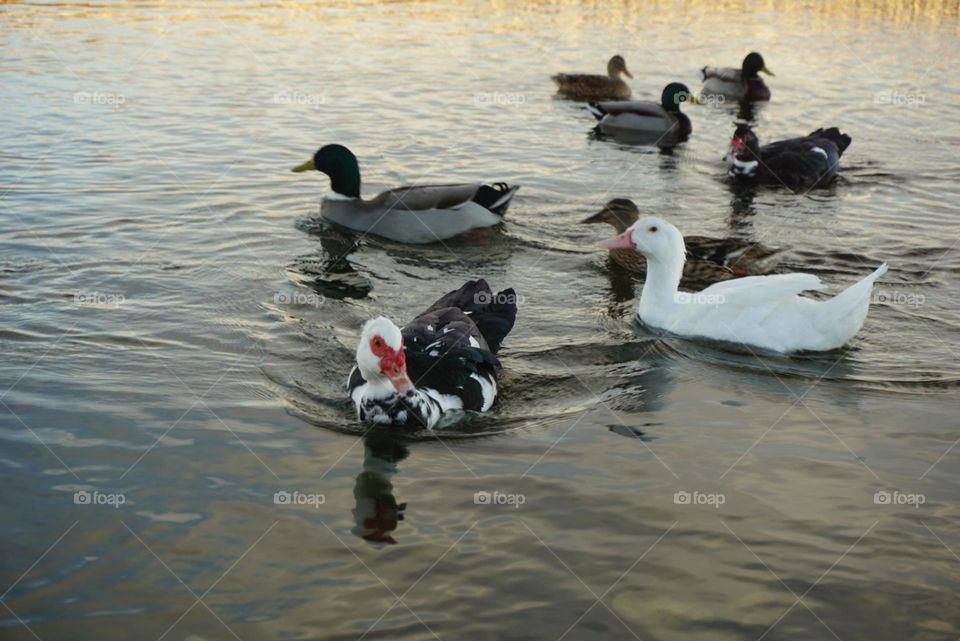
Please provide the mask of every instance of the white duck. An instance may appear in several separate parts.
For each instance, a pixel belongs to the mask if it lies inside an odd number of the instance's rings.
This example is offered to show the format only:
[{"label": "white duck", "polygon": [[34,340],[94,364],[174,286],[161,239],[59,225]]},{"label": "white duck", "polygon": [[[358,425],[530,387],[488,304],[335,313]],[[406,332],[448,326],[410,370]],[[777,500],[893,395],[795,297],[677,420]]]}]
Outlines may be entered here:
[{"label": "white duck", "polygon": [[647,272],[636,316],[647,325],[680,335],[740,343],[775,352],[824,351],[839,348],[853,338],[863,326],[868,310],[873,282],[888,270],[884,263],[871,274],[830,299],[819,301],[799,296],[802,291],[825,289],[817,276],[799,273],[747,277],[718,283],[698,292],[678,292],[685,259],[684,237],[676,227],[657,217],[648,217],[638,221],[623,233],[599,244],[606,249],[633,249],[647,258]]}]

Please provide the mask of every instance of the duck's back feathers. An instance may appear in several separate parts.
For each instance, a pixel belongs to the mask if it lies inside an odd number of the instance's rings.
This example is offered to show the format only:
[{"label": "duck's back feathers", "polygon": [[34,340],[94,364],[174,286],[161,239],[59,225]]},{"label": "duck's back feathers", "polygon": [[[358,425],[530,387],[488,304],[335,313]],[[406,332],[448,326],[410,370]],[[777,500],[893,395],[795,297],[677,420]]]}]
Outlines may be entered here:
[{"label": "duck's back feathers", "polygon": [[453,209],[472,200],[482,185],[478,183],[406,186],[385,191],[369,201],[369,206],[379,208],[387,208],[394,210],[421,211],[435,209],[446,210]]},{"label": "duck's back feathers", "polygon": [[704,66],[698,73],[700,81],[704,82],[710,79],[714,79],[725,82],[741,83],[742,79],[742,73],[741,69],[733,68],[723,68],[708,66]]},{"label": "duck's back feathers", "polygon": [[475,326],[476,333],[471,335],[482,342],[483,346],[494,354],[498,352],[503,340],[511,330],[514,324],[517,312],[517,297],[513,289],[508,289],[494,293],[483,278],[466,283],[458,289],[443,296],[426,310],[420,317],[429,315],[441,310],[453,308],[459,310],[470,323]]},{"label": "duck's back feathers", "polygon": [[607,76],[588,74],[572,74],[560,73],[551,77],[558,87],[558,92],[568,97],[585,100],[613,100],[630,98],[631,90],[625,81],[611,78]]}]

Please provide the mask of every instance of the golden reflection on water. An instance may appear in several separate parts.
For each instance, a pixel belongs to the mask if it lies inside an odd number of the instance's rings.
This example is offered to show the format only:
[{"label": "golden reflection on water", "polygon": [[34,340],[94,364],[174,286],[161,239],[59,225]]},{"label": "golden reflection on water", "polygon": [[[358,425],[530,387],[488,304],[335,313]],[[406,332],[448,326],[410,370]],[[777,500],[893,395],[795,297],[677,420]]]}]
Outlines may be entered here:
[{"label": "golden reflection on water", "polygon": [[[716,14],[731,14],[741,16],[744,23],[754,21],[761,25],[774,18],[779,28],[787,28],[782,21],[804,15],[816,15],[822,20],[882,20],[898,23],[915,23],[930,28],[939,27],[940,21],[960,18],[960,2],[953,0],[841,0],[822,2],[796,2],[789,0],[627,0],[619,2],[567,0],[530,0],[520,3],[510,0],[495,0],[489,3],[466,3],[454,6],[441,6],[425,0],[352,1],[348,0],[280,0],[273,2],[226,2],[213,5],[194,4],[179,0],[156,0],[101,2],[61,2],[41,5],[10,0],[0,0],[0,6],[16,9],[16,20],[29,22],[31,14],[49,16],[55,12],[59,18],[101,19],[122,22],[137,22],[156,19],[182,22],[215,18],[222,21],[253,22],[262,24],[289,25],[303,19],[321,19],[328,25],[363,23],[365,11],[388,11],[401,10],[406,14],[415,13],[415,20],[451,22],[459,16],[497,18],[487,23],[491,33],[512,32],[518,27],[509,17],[528,14],[542,14],[545,18],[562,13],[562,30],[576,31],[578,24],[597,23],[623,28],[625,21],[638,19],[645,11],[661,13],[667,10],[688,15],[691,22]],[[955,24],[951,31],[959,32]]]}]

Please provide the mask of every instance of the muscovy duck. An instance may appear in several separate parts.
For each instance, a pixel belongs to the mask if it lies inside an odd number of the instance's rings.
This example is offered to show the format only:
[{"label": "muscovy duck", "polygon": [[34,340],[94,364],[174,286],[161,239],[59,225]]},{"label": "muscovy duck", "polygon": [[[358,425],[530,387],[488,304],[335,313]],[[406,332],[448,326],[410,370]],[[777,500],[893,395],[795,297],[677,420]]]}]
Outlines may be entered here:
[{"label": "muscovy duck", "polygon": [[383,316],[366,321],[356,353],[356,365],[348,377],[348,388],[360,421],[376,425],[433,429],[447,413],[455,410],[483,412],[491,408],[497,393],[497,376],[501,366],[496,354],[514,324],[517,312],[517,296],[512,288],[494,293],[484,279],[466,282],[462,287],[445,295],[401,329]]},{"label": "muscovy duck", "polygon": [[837,174],[840,158],[852,141],[851,137],[840,132],[838,128],[819,129],[806,136],[774,142],[761,147],[757,136],[748,124],[738,124],[724,160],[731,163],[729,174],[739,182],[783,185],[795,190],[826,186]]}]

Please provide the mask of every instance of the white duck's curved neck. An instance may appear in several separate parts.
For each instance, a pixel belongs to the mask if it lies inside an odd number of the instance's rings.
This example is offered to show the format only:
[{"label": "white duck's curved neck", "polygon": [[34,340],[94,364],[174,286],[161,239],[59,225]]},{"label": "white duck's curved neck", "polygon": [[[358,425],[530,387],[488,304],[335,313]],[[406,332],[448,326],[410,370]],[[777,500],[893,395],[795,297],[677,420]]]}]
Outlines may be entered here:
[{"label": "white duck's curved neck", "polygon": [[670,315],[676,304],[676,296],[682,275],[685,258],[684,248],[681,244],[680,250],[676,255],[665,257],[647,257],[647,269],[646,276],[642,291],[638,313],[642,319],[661,319],[666,315]]}]

